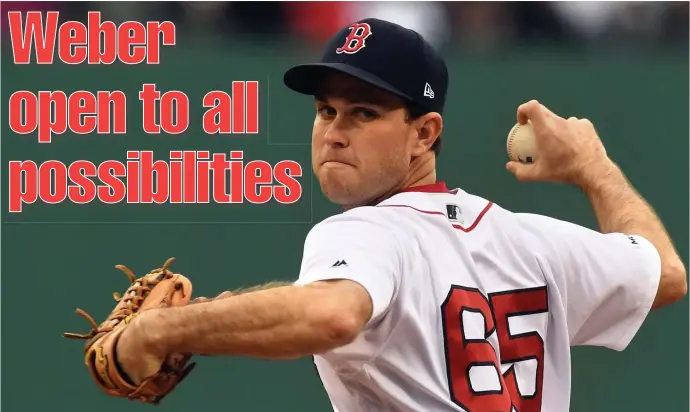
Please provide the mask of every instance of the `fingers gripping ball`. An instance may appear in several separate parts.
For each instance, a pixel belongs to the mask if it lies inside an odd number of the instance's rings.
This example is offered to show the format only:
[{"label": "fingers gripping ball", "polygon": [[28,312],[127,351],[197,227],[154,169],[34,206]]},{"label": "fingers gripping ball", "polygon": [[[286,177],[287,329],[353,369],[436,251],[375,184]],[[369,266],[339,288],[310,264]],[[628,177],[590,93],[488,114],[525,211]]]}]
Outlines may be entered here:
[{"label": "fingers gripping ball", "polygon": [[522,125],[518,123],[509,131],[506,148],[509,157],[511,161],[518,161],[522,163],[533,163],[536,159],[537,153],[533,129],[531,123],[529,123]]},{"label": "fingers gripping ball", "polygon": [[190,299],[192,290],[192,283],[185,276],[169,271],[168,267],[175,258],[169,258],[161,268],[156,269],[137,279],[130,269],[122,265],[115,266],[127,275],[131,284],[122,297],[117,292],[112,295],[118,303],[108,317],[99,326],[91,316],[81,309],[77,309],[77,313],[87,319],[92,326],[92,330],[86,334],[64,333],[64,338],[85,339],[85,363],[98,387],[108,395],[127,398],[131,400],[137,399],[145,403],[157,404],[179,384],[193,368],[194,364],[186,365],[192,356],[179,354],[169,356],[158,373],[144,380],[138,385],[134,385],[128,377],[116,363],[115,352],[118,340],[123,330],[128,327],[129,321],[143,311],[156,308],[187,305]]}]

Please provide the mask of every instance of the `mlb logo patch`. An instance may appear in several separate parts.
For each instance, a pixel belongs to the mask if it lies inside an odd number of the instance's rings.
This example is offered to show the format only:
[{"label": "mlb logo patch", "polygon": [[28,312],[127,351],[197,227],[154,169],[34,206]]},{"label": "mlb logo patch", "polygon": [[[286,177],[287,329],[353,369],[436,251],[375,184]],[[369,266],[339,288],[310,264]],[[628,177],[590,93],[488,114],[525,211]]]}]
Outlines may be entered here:
[{"label": "mlb logo patch", "polygon": [[452,222],[461,224],[465,222],[464,221],[460,207],[454,204],[447,204],[446,207],[447,215],[448,219]]}]

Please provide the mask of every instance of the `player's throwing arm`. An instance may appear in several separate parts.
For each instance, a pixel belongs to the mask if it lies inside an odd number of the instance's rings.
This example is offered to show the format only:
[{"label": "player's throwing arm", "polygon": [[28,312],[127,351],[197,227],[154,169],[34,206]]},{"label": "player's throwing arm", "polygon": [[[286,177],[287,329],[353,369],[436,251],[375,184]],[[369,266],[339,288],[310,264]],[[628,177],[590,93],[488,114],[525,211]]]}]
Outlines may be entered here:
[{"label": "player's throwing arm", "polygon": [[[513,144],[513,151],[524,154],[519,158],[532,157],[531,162],[520,161],[515,154],[505,167],[521,181],[540,181],[572,184],[580,188],[590,200],[602,233],[618,232],[642,236],[655,246],[661,258],[661,278],[653,307],[656,308],[675,302],[687,293],[686,270],[659,218],[645,201],[634,189],[621,170],[609,157],[593,125],[589,120],[572,117],[567,119],[560,117],[538,102],[534,100],[520,106],[517,111],[518,128],[528,124],[527,133],[522,133]],[[509,155],[511,148],[511,142],[509,137]]]}]

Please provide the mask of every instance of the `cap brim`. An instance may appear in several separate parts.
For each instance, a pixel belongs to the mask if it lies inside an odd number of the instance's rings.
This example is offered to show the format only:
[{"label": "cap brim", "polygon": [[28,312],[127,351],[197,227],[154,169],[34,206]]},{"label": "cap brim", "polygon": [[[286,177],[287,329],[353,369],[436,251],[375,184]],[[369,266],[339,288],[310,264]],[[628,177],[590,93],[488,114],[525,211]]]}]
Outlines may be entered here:
[{"label": "cap brim", "polygon": [[326,75],[334,73],[340,73],[348,75],[360,80],[373,86],[391,93],[405,100],[412,101],[412,98],[376,76],[370,73],[349,65],[342,63],[314,63],[295,66],[288,70],[284,76],[284,84],[289,88],[299,93],[309,95],[314,95],[322,80]]}]

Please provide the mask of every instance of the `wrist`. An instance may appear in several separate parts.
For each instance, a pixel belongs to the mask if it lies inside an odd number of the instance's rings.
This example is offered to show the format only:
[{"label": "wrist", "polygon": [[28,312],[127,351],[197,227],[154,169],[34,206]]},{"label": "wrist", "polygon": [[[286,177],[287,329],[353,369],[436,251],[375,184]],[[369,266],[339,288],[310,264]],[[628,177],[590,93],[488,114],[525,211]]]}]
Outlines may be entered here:
[{"label": "wrist", "polygon": [[156,309],[143,312],[138,315],[136,321],[130,327],[134,328],[133,333],[141,339],[141,343],[146,352],[153,354],[160,357],[164,357],[169,354],[165,334],[165,328],[163,324],[164,313],[164,309]]},{"label": "wrist", "polygon": [[612,185],[626,181],[619,167],[612,161],[607,159],[606,161],[599,164],[588,166],[582,169],[582,172],[575,178],[573,183],[582,190],[585,194],[600,192],[598,191],[604,190]]}]

